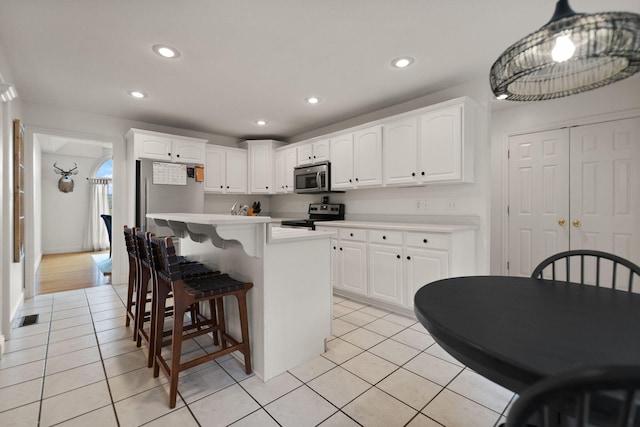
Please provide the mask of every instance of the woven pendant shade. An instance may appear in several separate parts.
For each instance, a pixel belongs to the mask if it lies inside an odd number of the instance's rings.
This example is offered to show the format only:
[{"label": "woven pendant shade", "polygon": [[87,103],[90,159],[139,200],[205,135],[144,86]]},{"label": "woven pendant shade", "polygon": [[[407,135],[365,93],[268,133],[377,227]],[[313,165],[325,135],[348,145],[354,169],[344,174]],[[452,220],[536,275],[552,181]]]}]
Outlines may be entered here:
[{"label": "woven pendant shade", "polygon": [[[491,87],[497,98],[518,101],[532,101],[552,99],[570,95],[601,87],[633,75],[640,70],[640,15],[632,13],[618,12],[609,12],[594,14],[576,14],[568,5],[567,0],[558,0],[556,11],[551,21],[538,30],[510,46],[491,67],[490,78]],[[554,48],[570,45],[566,58],[554,59]]]}]

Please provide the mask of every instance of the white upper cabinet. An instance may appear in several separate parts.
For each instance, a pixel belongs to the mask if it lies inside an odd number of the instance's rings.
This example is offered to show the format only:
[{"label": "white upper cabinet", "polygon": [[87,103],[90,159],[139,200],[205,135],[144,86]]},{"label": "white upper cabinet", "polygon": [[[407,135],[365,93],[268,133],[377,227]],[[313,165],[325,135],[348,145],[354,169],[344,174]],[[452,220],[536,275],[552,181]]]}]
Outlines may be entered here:
[{"label": "white upper cabinet", "polygon": [[293,171],[297,163],[298,148],[294,147],[283,147],[275,150],[275,193],[289,193],[294,191],[294,184]]},{"label": "white upper cabinet", "polygon": [[423,114],[419,118],[420,123],[419,142],[420,178],[422,182],[439,182],[468,181],[469,177],[464,175],[463,136],[463,105],[458,105],[447,108]]},{"label": "white upper cabinet", "polygon": [[331,183],[334,190],[357,188],[382,185],[382,126],[374,126],[369,128],[331,138],[330,150],[331,156]]},{"label": "white upper cabinet", "polygon": [[200,164],[204,164],[205,156],[205,148],[206,140],[166,134],[158,132],[135,129],[130,129],[126,136],[128,144],[133,144],[133,153],[134,159],[139,159],[143,158],[171,162]]},{"label": "white upper cabinet", "polygon": [[284,145],[282,142],[273,140],[249,140],[241,143],[241,147],[248,147],[249,183],[249,194],[270,194],[275,193],[274,154],[274,149]]},{"label": "white upper cabinet", "polygon": [[247,150],[211,145],[206,146],[205,171],[205,192],[213,193],[232,194],[243,194],[247,192]]},{"label": "white upper cabinet", "polygon": [[353,188],[353,173],[354,167],[353,158],[354,154],[353,147],[353,133],[339,136],[331,139],[331,188],[334,190],[345,189],[349,189]]},{"label": "white upper cabinet", "polygon": [[297,165],[304,165],[329,161],[330,159],[330,140],[327,139],[316,141],[302,144],[297,147]]},{"label": "white upper cabinet", "polygon": [[354,133],[354,174],[355,188],[374,186],[382,186],[382,126],[375,126]]},{"label": "white upper cabinet", "polygon": [[395,121],[384,124],[383,139],[384,184],[389,185],[410,184],[419,182],[418,173],[419,168],[418,163],[418,117],[410,117],[408,118]]},{"label": "white upper cabinet", "polygon": [[475,107],[471,100],[464,98],[433,107],[420,113],[384,123],[384,146],[383,150],[384,172],[384,185],[403,185],[437,183],[474,182],[474,157]]}]

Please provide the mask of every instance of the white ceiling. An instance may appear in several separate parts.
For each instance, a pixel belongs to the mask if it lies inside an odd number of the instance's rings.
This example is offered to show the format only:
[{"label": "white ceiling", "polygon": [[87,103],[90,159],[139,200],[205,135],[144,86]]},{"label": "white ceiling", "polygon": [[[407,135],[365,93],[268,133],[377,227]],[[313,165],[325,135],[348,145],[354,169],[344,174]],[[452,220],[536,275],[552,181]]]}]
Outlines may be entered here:
[{"label": "white ceiling", "polygon": [[35,135],[40,145],[41,151],[44,153],[54,154],[62,156],[78,156],[96,158],[98,159],[112,156],[113,147],[111,143],[82,139],[37,133]]},{"label": "white ceiling", "polygon": [[[518,39],[544,25],[554,12],[555,0],[139,0],[0,0],[0,42],[4,47],[18,95],[27,102],[61,107],[239,138],[288,137],[479,78],[487,77],[491,65],[500,53]],[[640,13],[639,0],[573,0],[570,5],[578,12],[621,11]],[[153,54],[151,47],[161,42],[178,48],[182,56],[172,61]],[[392,59],[406,54],[416,59],[410,68],[400,70],[389,66]],[[134,88],[148,94],[147,99],[135,100],[126,93]],[[317,105],[307,105],[303,100],[312,94],[323,100]],[[252,122],[264,118],[270,124],[260,128]]]}]

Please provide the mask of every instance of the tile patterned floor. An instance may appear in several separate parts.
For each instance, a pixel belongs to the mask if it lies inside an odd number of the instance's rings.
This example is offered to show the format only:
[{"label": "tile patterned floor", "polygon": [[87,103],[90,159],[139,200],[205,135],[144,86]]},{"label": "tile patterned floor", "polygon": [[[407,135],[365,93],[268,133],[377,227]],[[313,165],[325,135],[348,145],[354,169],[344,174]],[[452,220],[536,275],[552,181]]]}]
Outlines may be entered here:
[{"label": "tile patterned floor", "polygon": [[[503,415],[514,394],[467,369],[442,350],[416,320],[334,296],[334,332],[326,353],[265,383],[252,375],[246,375],[237,360],[228,356],[181,373],[177,407],[169,410],[167,379],[162,375],[155,379],[146,365],[146,347],[137,348],[131,338],[131,328],[125,328],[124,296],[127,287],[115,285],[39,296],[25,302],[19,317],[39,313],[39,323],[14,329],[0,364],[0,425],[5,426],[174,426],[327,426],[427,426],[474,427],[493,426],[504,420]],[[185,357],[196,356],[212,349],[204,338],[184,349]]]}]

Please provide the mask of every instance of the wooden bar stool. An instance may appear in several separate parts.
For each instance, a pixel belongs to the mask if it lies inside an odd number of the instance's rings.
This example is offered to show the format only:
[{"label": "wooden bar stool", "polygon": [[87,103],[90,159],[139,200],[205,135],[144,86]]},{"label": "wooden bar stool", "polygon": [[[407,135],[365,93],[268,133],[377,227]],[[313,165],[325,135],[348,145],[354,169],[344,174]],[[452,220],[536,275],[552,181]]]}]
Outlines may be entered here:
[{"label": "wooden bar stool", "polygon": [[[148,251],[147,239],[154,234],[138,230],[134,235],[135,246],[138,257],[138,277],[139,281],[136,295],[137,301],[145,301],[145,304],[139,304],[136,308],[136,321],[135,334],[136,344],[139,348],[144,340],[149,347],[148,360],[148,367],[153,367],[153,346],[154,326],[151,321],[154,301],[152,292],[153,284],[149,282],[154,280],[151,262]],[[173,306],[164,307],[162,318],[173,315]],[[145,323],[150,327],[145,330]],[[149,308],[147,308],[147,303],[151,303]]]},{"label": "wooden bar stool", "polygon": [[[158,377],[160,367],[170,379],[169,407],[174,408],[176,404],[177,390],[179,372],[238,350],[243,355],[246,374],[251,372],[251,366],[246,295],[253,284],[240,282],[224,274],[185,278],[180,270],[171,238],[167,237],[163,238],[150,237],[149,242],[152,262],[155,275],[156,297],[154,306],[157,311],[155,318],[157,331],[162,327],[162,308],[168,295],[173,291],[174,305],[174,312],[171,342],[170,360],[166,360],[162,354],[162,334],[156,334],[154,372],[154,377]],[[219,335],[221,349],[213,353],[181,363],[180,359],[183,341],[208,333],[212,333],[215,345]],[[235,296],[238,304],[242,339],[238,341],[227,333],[225,321],[223,297]],[[202,302],[208,302],[211,315],[208,319],[199,312],[194,312],[193,308]],[[191,321],[185,324],[185,313],[191,310]]]},{"label": "wooden bar stool", "polygon": [[128,254],[129,266],[128,282],[126,306],[126,326],[129,327],[132,320],[134,324],[133,340],[136,340],[137,334],[135,315],[136,305],[136,298],[133,297],[136,295],[138,284],[138,265],[137,267],[138,259],[135,245],[134,236],[139,229],[135,227],[131,228],[125,225],[124,228],[124,234],[126,249]]},{"label": "wooden bar stool", "polygon": [[[155,305],[154,294],[156,276],[153,274],[148,241],[155,234],[138,230],[134,235],[134,240],[137,257],[138,273],[138,284],[136,297],[138,301],[145,301],[145,303],[138,306],[135,313],[136,325],[134,332],[137,346],[140,347],[143,341],[147,344],[149,349],[148,358],[148,367],[152,367],[154,362],[154,351],[156,328],[156,323],[152,317],[156,314],[153,308]],[[211,276],[220,273],[210,269],[202,264],[183,257],[177,257],[178,266],[184,277],[190,278]],[[162,319],[173,315],[173,305],[166,306],[166,298],[163,307]],[[160,329],[161,335],[169,336],[172,332]],[[163,319],[160,325],[164,325]],[[197,310],[197,306],[192,309]],[[169,298],[173,297],[170,293]],[[149,308],[146,307],[149,302]]]}]

